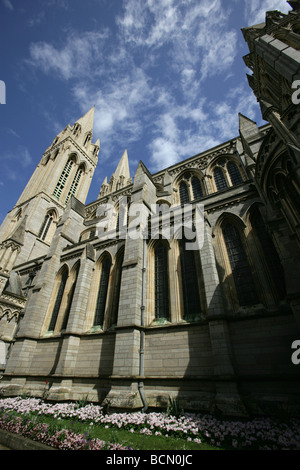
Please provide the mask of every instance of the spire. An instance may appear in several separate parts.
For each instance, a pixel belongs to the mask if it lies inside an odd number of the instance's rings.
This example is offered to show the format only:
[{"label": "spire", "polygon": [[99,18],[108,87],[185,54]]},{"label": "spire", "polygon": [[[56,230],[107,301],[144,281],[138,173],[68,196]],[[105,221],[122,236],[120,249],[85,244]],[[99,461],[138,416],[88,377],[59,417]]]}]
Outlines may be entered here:
[{"label": "spire", "polygon": [[259,130],[257,125],[256,122],[247,117],[240,113],[239,114],[239,129],[241,134],[246,138],[259,133]]},{"label": "spire", "polygon": [[79,124],[80,124],[83,133],[88,132],[93,130],[95,105],[88,111],[88,112],[75,122]]},{"label": "spire", "polygon": [[98,198],[98,199],[103,196],[111,193],[122,188],[127,186],[127,185],[132,183],[130,176],[129,164],[127,151],[126,148],[121,158],[115,171],[110,178],[109,183],[106,176],[101,186],[100,192]]},{"label": "spire", "polygon": [[245,154],[245,159],[244,163],[247,168],[249,165],[253,165],[253,161],[255,161],[255,157],[257,152],[257,147],[256,142],[258,136],[262,137],[262,135],[255,121],[254,121],[240,113],[239,114],[239,130],[242,143]]},{"label": "spire", "polygon": [[114,174],[113,175],[115,181],[117,181],[120,177],[124,177],[125,182],[126,181],[130,179],[130,174],[128,158],[127,150],[126,148],[121,158]]}]

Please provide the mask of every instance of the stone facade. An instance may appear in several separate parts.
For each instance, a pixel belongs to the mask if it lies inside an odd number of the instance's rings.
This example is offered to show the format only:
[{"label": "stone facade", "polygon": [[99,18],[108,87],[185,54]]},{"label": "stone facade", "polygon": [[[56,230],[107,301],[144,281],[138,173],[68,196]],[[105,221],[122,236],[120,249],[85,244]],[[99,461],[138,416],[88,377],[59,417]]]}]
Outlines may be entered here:
[{"label": "stone facade", "polygon": [[[244,60],[253,72],[248,81],[260,103],[267,124],[259,128],[247,117],[239,114],[239,136],[152,175],[141,161],[131,180],[126,150],[112,178],[103,181],[97,200],[87,205],[85,201],[98,158],[99,142],[92,143],[93,109],[58,135],[46,152],[15,207],[7,216],[0,230],[0,339],[6,348],[6,360],[1,365],[3,373],[1,387],[6,395],[25,393],[54,400],[77,400],[83,398],[121,409],[142,409],[166,407],[169,397],[177,397],[183,409],[213,411],[234,415],[265,411],[267,407],[287,405],[294,410],[299,410],[299,371],[291,359],[293,341],[299,338],[300,315],[299,248],[299,108],[292,101],[292,83],[300,77],[300,14],[297,2],[290,2],[293,9],[287,16],[277,12],[267,12],[266,23],[242,30],[251,52]],[[197,249],[186,249],[196,235]]]}]

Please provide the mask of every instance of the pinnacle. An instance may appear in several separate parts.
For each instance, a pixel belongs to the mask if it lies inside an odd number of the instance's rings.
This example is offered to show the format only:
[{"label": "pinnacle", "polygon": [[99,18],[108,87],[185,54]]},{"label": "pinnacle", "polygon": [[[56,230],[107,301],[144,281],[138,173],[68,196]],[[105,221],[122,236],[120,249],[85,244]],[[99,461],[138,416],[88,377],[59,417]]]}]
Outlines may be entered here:
[{"label": "pinnacle", "polygon": [[126,179],[130,178],[129,164],[128,159],[127,149],[126,148],[120,160],[116,170],[114,174],[114,176],[116,179],[120,176],[124,176]]}]

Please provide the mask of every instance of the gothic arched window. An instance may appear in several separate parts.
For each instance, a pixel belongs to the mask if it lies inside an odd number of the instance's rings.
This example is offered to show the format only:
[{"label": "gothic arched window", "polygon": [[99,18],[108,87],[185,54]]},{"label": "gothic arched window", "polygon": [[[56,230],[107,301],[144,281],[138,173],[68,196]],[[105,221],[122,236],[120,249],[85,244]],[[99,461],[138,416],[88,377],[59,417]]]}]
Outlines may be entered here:
[{"label": "gothic arched window", "polygon": [[192,320],[196,318],[201,312],[200,295],[199,296],[198,280],[195,257],[195,250],[186,250],[185,246],[186,242],[185,240],[181,240],[179,243],[182,287],[184,310],[183,314],[183,318],[187,320]]},{"label": "gothic arched window", "polygon": [[67,303],[66,310],[65,310],[62,324],[61,329],[64,330],[66,329],[72,304],[78,276],[80,267],[80,263],[78,262],[75,267],[70,274],[71,281],[72,283],[69,291],[67,295]]},{"label": "gothic arched window", "polygon": [[258,303],[258,299],[256,289],[252,275],[251,269],[247,257],[238,229],[234,225],[227,223],[222,229],[233,278],[240,306],[254,305]]},{"label": "gothic arched window", "polygon": [[241,172],[237,163],[230,158],[226,158],[226,156],[217,160],[214,165],[213,174],[214,182],[216,190],[219,191],[226,189],[229,187],[237,185],[242,184],[244,180]]},{"label": "gothic arched window", "polygon": [[187,185],[184,181],[182,181],[179,186],[180,203],[183,204],[189,203],[189,193]]},{"label": "gothic arched window", "polygon": [[50,211],[45,217],[39,232],[38,236],[41,240],[45,240],[48,233],[50,227],[53,221],[54,221],[55,215],[53,211]]},{"label": "gothic arched window", "polygon": [[200,180],[196,177],[193,177],[192,180],[192,186],[194,199],[198,199],[202,197],[203,195],[203,191]]},{"label": "gothic arched window", "polygon": [[67,180],[70,174],[70,172],[74,163],[73,159],[70,158],[67,162],[65,166],[59,179],[55,189],[53,193],[53,195],[57,197],[57,199],[59,199],[64,188]]},{"label": "gothic arched window", "polygon": [[81,131],[81,127],[80,124],[76,123],[75,122],[73,129],[73,134],[77,136],[79,135]]},{"label": "gothic arched window", "polygon": [[121,285],[122,273],[122,268],[124,256],[124,251],[122,248],[122,251],[118,253],[115,265],[114,280],[113,301],[111,315],[111,324],[116,326],[118,319],[119,304],[120,294]]},{"label": "gothic arched window", "polygon": [[227,188],[227,183],[222,169],[218,167],[214,169],[214,174],[213,172],[215,184],[218,191],[222,190]]},{"label": "gothic arched window", "polygon": [[70,188],[65,202],[67,203],[72,195],[75,195],[77,189],[80,181],[80,179],[84,171],[83,167],[81,165],[77,170],[73,180]]},{"label": "gothic arched window", "polygon": [[54,331],[55,327],[62,301],[68,277],[68,269],[65,267],[59,276],[59,285],[53,310],[52,313],[50,324],[48,330],[49,331]]},{"label": "gothic arched window", "polygon": [[154,251],[155,275],[155,319],[157,320],[162,319],[169,320],[170,316],[169,304],[168,269],[168,250],[165,243],[160,242],[155,245]]},{"label": "gothic arched window", "polygon": [[107,301],[107,296],[108,290],[109,280],[111,265],[111,261],[108,255],[103,260],[101,264],[101,274],[95,311],[94,326],[98,326],[103,327],[105,310]]},{"label": "gothic arched window", "polygon": [[85,146],[90,142],[92,138],[92,134],[89,132],[86,136],[84,142],[84,146]]},{"label": "gothic arched window", "polygon": [[239,170],[237,166],[234,162],[230,161],[227,165],[227,169],[231,180],[232,185],[237,185],[243,183],[243,179]]}]

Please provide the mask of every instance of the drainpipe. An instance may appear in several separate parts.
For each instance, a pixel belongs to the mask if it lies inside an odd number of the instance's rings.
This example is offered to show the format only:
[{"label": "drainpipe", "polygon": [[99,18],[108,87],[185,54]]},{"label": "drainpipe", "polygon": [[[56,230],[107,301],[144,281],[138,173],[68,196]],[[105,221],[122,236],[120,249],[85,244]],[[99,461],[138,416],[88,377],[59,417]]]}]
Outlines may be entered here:
[{"label": "drainpipe", "polygon": [[[145,322],[144,320],[145,304],[146,274],[146,237],[143,237],[143,255],[142,278],[142,288],[141,311],[141,321],[140,342],[140,346],[139,369],[139,376],[143,378],[144,372],[144,341],[145,335],[144,328]],[[139,381],[138,387],[143,406],[142,412],[146,412],[148,408],[148,404],[144,394],[144,386],[143,381]]]}]

